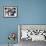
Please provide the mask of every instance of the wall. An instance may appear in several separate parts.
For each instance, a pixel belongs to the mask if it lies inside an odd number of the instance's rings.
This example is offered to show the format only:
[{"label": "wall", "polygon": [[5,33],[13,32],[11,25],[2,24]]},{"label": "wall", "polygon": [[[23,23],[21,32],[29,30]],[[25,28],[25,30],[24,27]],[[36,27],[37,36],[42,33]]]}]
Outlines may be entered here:
[{"label": "wall", "polygon": [[[0,44],[7,44],[8,42],[7,35],[8,37],[9,32],[12,32],[10,31],[15,32],[16,32],[17,35],[18,30],[17,29],[17,25],[20,24],[46,24],[46,0],[0,0]],[[13,5],[17,7],[18,9],[18,17],[14,18],[4,18],[3,15],[3,6],[7,6],[5,5],[9,6],[13,6]],[[16,38],[16,42],[17,44],[17,40]]]},{"label": "wall", "polygon": [[[17,8],[18,4],[18,0],[15,1],[15,0],[10,1],[12,0],[0,0],[0,44],[6,44],[10,41],[8,39],[8,34],[11,32],[16,32],[16,36],[18,31],[17,30],[17,22],[18,18],[4,18],[3,15],[3,6],[16,6]],[[18,43],[17,38],[15,42],[17,43],[17,41]]]}]

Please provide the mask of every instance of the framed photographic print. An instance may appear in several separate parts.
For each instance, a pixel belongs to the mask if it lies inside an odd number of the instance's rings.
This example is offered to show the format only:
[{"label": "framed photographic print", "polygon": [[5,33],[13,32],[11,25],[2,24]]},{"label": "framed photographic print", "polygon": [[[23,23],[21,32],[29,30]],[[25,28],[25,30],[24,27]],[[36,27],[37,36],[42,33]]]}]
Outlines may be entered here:
[{"label": "framed photographic print", "polygon": [[4,17],[17,17],[17,7],[15,6],[5,6],[4,9]]},{"label": "framed photographic print", "polygon": [[18,41],[20,42],[21,40],[25,40],[38,41],[46,41],[46,25],[42,24],[19,24],[18,27]]}]

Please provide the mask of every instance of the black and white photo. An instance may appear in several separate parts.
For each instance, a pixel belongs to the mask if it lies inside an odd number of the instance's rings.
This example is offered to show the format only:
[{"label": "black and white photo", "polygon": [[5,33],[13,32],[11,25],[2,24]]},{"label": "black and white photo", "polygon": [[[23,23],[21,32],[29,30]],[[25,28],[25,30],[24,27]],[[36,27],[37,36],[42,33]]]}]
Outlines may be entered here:
[{"label": "black and white photo", "polygon": [[5,6],[4,9],[4,17],[16,17],[17,15],[17,7],[13,6]]}]

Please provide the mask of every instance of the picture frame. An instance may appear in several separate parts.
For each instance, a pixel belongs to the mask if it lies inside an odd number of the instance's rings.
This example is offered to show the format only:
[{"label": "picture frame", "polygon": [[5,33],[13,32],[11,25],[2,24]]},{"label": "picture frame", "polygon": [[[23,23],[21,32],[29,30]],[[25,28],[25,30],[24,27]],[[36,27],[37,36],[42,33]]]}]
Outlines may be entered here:
[{"label": "picture frame", "polygon": [[[20,24],[18,25],[18,40],[20,42],[21,40],[31,40],[31,41],[46,41],[46,24]],[[27,38],[24,37],[25,35],[23,35],[24,33],[22,35],[22,31],[27,31],[28,30],[28,33],[27,33],[28,35],[25,36],[29,36]],[[30,34],[30,35],[29,35]],[[37,36],[37,37],[36,36]],[[22,38],[22,39],[21,39]]]},{"label": "picture frame", "polygon": [[17,17],[17,7],[15,6],[4,6],[4,17]]}]

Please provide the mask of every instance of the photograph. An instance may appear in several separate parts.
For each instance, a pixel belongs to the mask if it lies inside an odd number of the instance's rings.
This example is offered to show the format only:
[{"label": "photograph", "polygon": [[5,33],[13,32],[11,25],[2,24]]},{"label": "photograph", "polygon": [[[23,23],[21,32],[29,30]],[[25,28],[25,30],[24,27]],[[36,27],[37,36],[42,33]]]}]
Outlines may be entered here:
[{"label": "photograph", "polygon": [[[18,30],[21,31],[17,33],[20,33],[20,42],[21,40],[25,40],[38,41],[46,41],[46,25],[31,25],[27,24],[29,25],[25,24],[26,25],[23,24],[21,25],[19,25]],[[20,28],[20,29],[19,30],[19,28]]]},{"label": "photograph", "polygon": [[4,9],[4,17],[16,17],[17,15],[17,7],[13,6],[5,6]]}]

